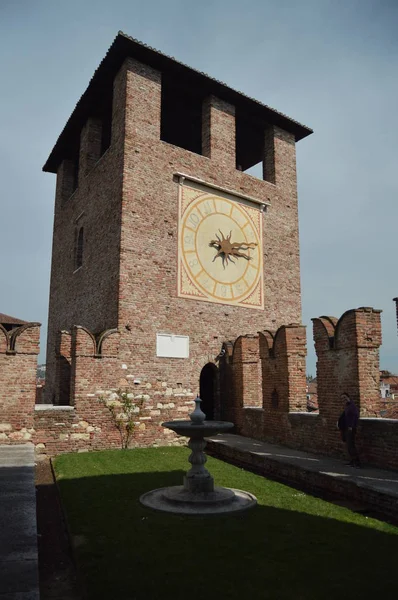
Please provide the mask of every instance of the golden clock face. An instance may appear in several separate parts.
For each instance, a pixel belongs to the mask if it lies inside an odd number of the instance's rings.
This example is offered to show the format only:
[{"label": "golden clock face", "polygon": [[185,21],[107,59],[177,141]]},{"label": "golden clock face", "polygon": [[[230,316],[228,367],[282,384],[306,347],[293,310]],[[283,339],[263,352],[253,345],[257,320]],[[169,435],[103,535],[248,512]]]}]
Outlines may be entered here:
[{"label": "golden clock face", "polygon": [[205,300],[220,303],[246,306],[256,308],[263,308],[261,214],[259,210],[244,203],[209,192],[208,193],[186,186],[180,186],[179,255],[179,296]]}]

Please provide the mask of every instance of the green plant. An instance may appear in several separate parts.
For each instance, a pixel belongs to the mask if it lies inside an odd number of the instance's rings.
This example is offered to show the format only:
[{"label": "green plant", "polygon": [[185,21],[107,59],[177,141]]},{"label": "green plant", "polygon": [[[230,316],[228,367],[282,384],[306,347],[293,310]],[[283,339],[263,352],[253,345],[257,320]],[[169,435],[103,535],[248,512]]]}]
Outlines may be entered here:
[{"label": "green plant", "polygon": [[122,449],[128,449],[135,428],[137,424],[136,420],[140,413],[143,405],[143,399],[140,395],[134,398],[134,394],[127,390],[117,389],[119,390],[106,392],[98,398],[102,405],[106,407],[110,414],[113,422],[120,435]]},{"label": "green plant", "polygon": [[[159,447],[57,455],[54,466],[62,501],[75,549],[78,574],[88,600],[116,599],[157,600],[203,600],[329,600],[334,599],[387,600],[397,597],[396,563],[398,536],[398,528],[249,472],[208,456],[208,467],[218,485],[247,490],[258,498],[258,507],[232,516],[180,516],[145,508],[138,500],[142,494],[156,488],[180,485],[188,464],[189,449],[176,447]],[[194,575],[192,580],[192,565],[199,565]]]}]

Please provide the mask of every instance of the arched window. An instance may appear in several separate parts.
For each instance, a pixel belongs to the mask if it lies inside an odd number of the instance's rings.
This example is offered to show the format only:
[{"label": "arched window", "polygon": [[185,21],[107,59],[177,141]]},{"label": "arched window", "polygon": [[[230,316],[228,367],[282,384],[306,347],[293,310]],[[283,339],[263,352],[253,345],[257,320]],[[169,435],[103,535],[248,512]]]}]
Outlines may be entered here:
[{"label": "arched window", "polygon": [[83,263],[83,259],[84,239],[84,230],[82,226],[79,230],[77,238],[76,251],[76,264],[75,268],[77,269],[81,267]]}]

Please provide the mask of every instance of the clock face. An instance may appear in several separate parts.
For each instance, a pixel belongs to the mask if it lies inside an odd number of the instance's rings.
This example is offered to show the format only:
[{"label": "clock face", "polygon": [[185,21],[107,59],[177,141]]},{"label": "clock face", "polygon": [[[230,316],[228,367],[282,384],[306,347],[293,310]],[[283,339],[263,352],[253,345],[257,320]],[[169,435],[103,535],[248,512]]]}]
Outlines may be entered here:
[{"label": "clock face", "polygon": [[179,296],[187,297],[225,304],[241,305],[256,308],[263,308],[263,299],[261,214],[259,210],[243,202],[185,186],[180,186],[179,255]]}]

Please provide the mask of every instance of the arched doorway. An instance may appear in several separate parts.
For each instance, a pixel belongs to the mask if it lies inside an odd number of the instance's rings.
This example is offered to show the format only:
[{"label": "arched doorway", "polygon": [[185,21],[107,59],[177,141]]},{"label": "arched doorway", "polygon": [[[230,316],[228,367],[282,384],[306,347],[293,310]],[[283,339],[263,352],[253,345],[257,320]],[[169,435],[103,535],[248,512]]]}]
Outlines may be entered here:
[{"label": "arched doorway", "polygon": [[206,420],[214,420],[215,416],[217,389],[217,368],[214,364],[208,363],[203,368],[200,374],[200,397],[202,401],[201,406],[201,410],[206,414]]}]

